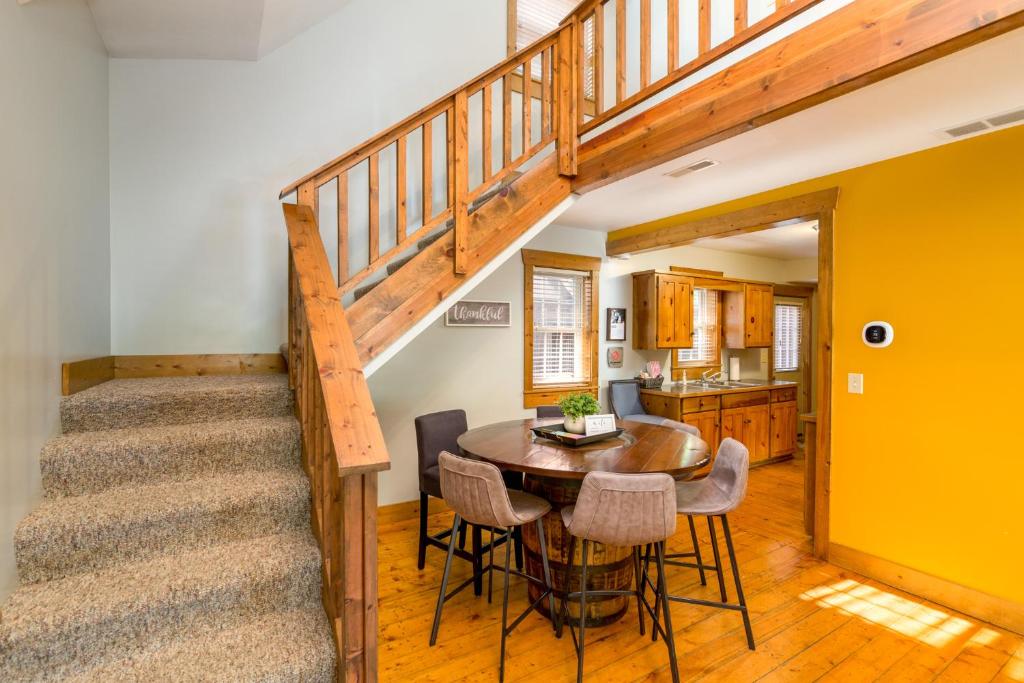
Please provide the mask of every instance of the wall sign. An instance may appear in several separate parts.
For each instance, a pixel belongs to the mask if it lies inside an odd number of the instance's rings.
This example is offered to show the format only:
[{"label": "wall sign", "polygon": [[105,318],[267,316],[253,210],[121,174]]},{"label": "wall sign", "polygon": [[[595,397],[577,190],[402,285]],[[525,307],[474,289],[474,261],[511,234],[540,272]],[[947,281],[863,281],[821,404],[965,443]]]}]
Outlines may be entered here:
[{"label": "wall sign", "polygon": [[462,300],[450,307],[445,313],[445,325],[453,327],[510,327],[511,302],[495,302]]},{"label": "wall sign", "polygon": [[609,368],[621,368],[623,365],[623,346],[612,346],[607,348],[607,363]]}]

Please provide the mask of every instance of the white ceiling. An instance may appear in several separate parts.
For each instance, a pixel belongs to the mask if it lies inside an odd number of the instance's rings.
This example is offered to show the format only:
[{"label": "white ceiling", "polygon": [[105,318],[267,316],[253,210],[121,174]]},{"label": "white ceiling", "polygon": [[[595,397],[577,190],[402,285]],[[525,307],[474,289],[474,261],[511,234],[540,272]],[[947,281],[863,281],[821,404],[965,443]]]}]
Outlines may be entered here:
[{"label": "white ceiling", "polygon": [[[705,148],[587,194],[557,219],[559,224],[607,231],[653,220],[950,142],[936,131],[996,113],[1005,112],[1024,106],[1024,69],[1020,66],[1024,49],[1024,29],[1017,30],[762,127]],[[665,173],[705,158],[719,161],[720,165],[676,179],[665,177]]]},{"label": "white ceiling", "polygon": [[808,221],[802,223],[721,238],[710,237],[694,241],[691,246],[720,251],[725,251],[782,260],[791,260],[816,258],[818,238],[817,221]]},{"label": "white ceiling", "polygon": [[257,60],[339,10],[350,0],[88,0],[97,28],[111,57],[123,58]]}]

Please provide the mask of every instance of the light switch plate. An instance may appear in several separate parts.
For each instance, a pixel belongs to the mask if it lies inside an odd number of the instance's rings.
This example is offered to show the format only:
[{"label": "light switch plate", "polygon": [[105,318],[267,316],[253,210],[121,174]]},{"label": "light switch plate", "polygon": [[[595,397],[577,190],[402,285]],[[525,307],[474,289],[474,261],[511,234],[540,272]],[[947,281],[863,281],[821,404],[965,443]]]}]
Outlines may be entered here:
[{"label": "light switch plate", "polygon": [[864,376],[860,373],[848,373],[848,393],[855,394],[864,394]]}]

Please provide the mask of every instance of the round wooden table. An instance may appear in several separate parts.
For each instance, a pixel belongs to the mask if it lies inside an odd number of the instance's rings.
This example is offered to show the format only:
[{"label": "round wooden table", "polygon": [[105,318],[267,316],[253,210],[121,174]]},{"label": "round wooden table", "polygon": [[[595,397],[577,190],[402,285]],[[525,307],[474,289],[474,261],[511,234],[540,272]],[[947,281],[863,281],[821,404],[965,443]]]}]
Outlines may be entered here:
[{"label": "round wooden table", "polygon": [[[569,536],[562,522],[560,508],[575,504],[584,476],[593,471],[624,473],[667,473],[679,479],[687,479],[709,462],[709,448],[702,439],[670,427],[626,420],[617,421],[624,433],[616,437],[575,448],[536,435],[531,431],[535,426],[558,424],[558,419],[536,420],[528,419],[493,424],[468,431],[458,438],[458,444],[464,453],[506,469],[525,473],[523,490],[548,500],[553,508],[543,519],[548,554],[556,596],[564,596],[567,565],[571,591],[579,590],[582,544],[578,544],[574,557],[568,558]],[[632,549],[591,542],[591,555],[588,559],[588,588],[594,590],[629,590],[633,580]],[[628,608],[628,596],[587,599],[587,626],[602,626],[619,620]],[[526,549],[526,569],[532,576],[543,577],[538,534],[535,525],[523,526],[523,542]],[[541,588],[531,582],[528,588],[531,602],[539,597]],[[570,606],[571,617],[578,620],[579,614]],[[546,600],[540,609],[547,614]]]}]

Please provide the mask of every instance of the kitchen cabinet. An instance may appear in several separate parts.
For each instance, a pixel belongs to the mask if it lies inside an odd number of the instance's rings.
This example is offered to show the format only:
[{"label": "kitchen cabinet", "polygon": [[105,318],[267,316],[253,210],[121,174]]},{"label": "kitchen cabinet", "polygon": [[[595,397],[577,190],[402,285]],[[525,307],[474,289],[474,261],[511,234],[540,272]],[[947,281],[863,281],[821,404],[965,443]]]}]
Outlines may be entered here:
[{"label": "kitchen cabinet", "polygon": [[693,278],[655,271],[645,271],[633,274],[633,348],[642,350],[692,348],[693,292]]},{"label": "kitchen cabinet", "polygon": [[732,349],[772,347],[774,332],[774,287],[770,284],[744,283],[740,291],[724,291],[724,334],[726,347]]},{"label": "kitchen cabinet", "polygon": [[749,449],[749,461],[751,465],[757,464],[770,458],[770,414],[767,404],[737,408],[726,409],[721,411],[721,440],[730,437],[742,443]]},{"label": "kitchen cabinet", "polygon": [[771,433],[770,452],[771,458],[792,453],[796,450],[797,442],[797,401],[786,401],[779,403],[772,403],[770,407]]},{"label": "kitchen cabinet", "polygon": [[720,440],[719,436],[720,432],[720,414],[718,410],[711,410],[694,413],[684,414],[682,421],[686,424],[691,425],[699,429],[701,434],[701,438],[707,443],[713,455],[717,450]]}]

